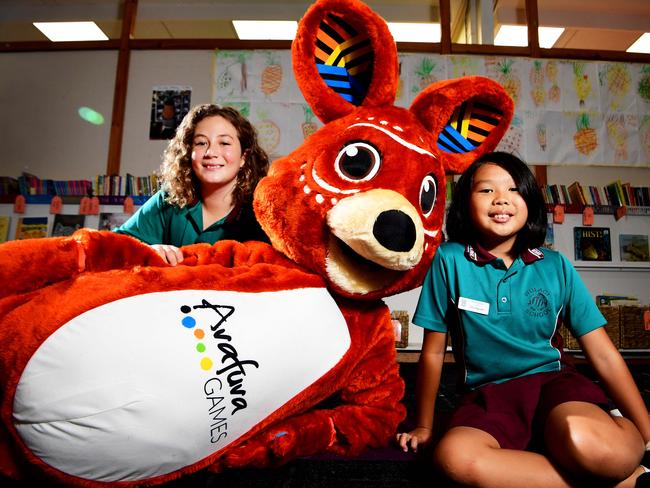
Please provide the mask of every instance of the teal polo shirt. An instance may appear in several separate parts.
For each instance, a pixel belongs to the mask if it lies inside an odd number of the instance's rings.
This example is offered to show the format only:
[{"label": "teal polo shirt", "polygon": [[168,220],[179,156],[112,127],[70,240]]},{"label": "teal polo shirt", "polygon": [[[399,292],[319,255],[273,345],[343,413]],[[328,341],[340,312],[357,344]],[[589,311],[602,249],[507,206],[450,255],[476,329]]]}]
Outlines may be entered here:
[{"label": "teal polo shirt", "polygon": [[415,324],[437,332],[450,332],[456,361],[464,370],[464,385],[470,389],[534,373],[561,370],[563,353],[558,342],[559,328],[563,323],[577,338],[607,323],[576,270],[562,254],[546,248],[528,249],[507,268],[502,260],[476,246],[467,246],[454,242],[447,242],[440,246],[425,278],[413,320]]},{"label": "teal polo shirt", "polygon": [[118,233],[130,235],[148,244],[169,244],[177,247],[197,243],[204,243],[213,244],[219,240],[230,239],[242,242],[250,240],[256,240],[268,242],[268,238],[262,230],[254,215],[252,205],[248,204],[236,207],[225,217],[214,223],[204,230],[203,227],[201,202],[181,208],[166,202],[164,191],[158,191],[141,206],[133,216],[114,231]]}]

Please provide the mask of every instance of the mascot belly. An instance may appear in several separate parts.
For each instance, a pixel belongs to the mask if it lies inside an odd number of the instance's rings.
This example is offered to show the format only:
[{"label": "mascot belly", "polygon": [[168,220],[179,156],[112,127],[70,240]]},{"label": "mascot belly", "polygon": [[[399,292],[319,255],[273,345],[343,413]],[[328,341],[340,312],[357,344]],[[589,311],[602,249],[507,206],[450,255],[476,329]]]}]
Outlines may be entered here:
[{"label": "mascot belly", "polygon": [[[132,480],[167,474],[201,460],[232,443],[334,367],[347,351],[351,340],[343,316],[325,288],[298,288],[291,290],[250,293],[210,290],[186,290],[146,293],[119,299],[93,308],[65,322],[33,353],[18,382],[14,402],[14,425],[27,447],[47,464],[70,475],[102,481]],[[33,306],[50,310],[58,305],[34,297]],[[19,308],[13,312],[22,323],[27,322],[31,312]],[[88,303],[104,299],[100,294],[86,297]],[[121,283],[125,277],[117,275],[113,277]]]}]

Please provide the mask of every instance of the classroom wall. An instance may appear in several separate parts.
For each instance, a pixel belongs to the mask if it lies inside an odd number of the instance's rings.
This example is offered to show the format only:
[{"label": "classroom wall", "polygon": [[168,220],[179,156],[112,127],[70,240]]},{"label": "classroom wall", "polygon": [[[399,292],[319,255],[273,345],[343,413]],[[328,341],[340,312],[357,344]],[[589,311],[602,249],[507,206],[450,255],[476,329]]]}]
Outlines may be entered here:
[{"label": "classroom wall", "polygon": [[[0,175],[17,176],[26,170],[41,178],[62,179],[90,179],[106,170],[117,57],[117,51],[65,51],[55,52],[0,53],[0,102],[4,115],[0,120]],[[192,92],[191,105],[209,102],[214,99],[213,89],[215,50],[133,50],[130,62],[121,159],[121,174],[147,175],[159,167],[166,140],[149,140],[150,103],[154,86],[167,85],[191,86]],[[548,166],[548,183],[568,184],[576,180],[589,184],[602,186],[618,178],[643,186],[650,185],[650,168]],[[104,115],[104,124],[97,126],[86,122],[78,116],[80,106],[89,106]]]},{"label": "classroom wall", "polygon": [[124,132],[121,160],[121,174],[147,175],[159,168],[163,152],[167,144],[167,140],[149,140],[149,125],[151,114],[152,87],[162,85],[182,85],[191,87],[191,105],[209,103],[213,100],[212,85],[215,53],[211,50],[159,51],[132,51],[129,74],[129,81],[126,102]]},{"label": "classroom wall", "polygon": [[[0,175],[17,177],[24,171],[31,172],[42,178],[63,179],[93,178],[96,174],[105,172],[109,143],[117,55],[116,51],[72,51],[60,52],[0,53],[0,109],[3,113],[0,122]],[[104,125],[91,125],[79,117],[78,108],[88,106],[104,115]]]}]

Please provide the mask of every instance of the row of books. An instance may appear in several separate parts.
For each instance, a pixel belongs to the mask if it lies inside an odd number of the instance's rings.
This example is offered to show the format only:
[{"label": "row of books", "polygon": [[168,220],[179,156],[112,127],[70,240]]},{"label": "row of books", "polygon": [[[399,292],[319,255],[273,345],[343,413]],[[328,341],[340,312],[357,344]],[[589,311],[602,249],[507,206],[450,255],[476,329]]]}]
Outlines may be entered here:
[{"label": "row of books", "polygon": [[98,175],[93,184],[93,189],[94,195],[101,196],[148,196],[152,195],[158,191],[160,187],[158,176],[154,174],[146,176],[135,176],[128,173],[124,177],[120,175]]},{"label": "row of books", "polygon": [[[576,261],[612,261],[612,249],[610,228],[606,227],[574,227],[574,248]],[[620,260],[623,262],[646,262],[650,261],[650,248],[648,235],[640,234],[619,234],[619,242]]]},{"label": "row of books", "polygon": [[[35,217],[22,217],[18,218],[14,238],[15,240],[47,237],[57,237],[70,235],[75,231],[85,226],[85,222],[86,216],[77,214],[56,214],[51,216]],[[98,230],[112,230],[126,221],[132,214],[105,212],[99,214]],[[0,216],[0,243],[6,241],[10,238],[9,233],[11,221],[11,217],[7,216]],[[49,218],[53,218],[52,228],[48,233]]]},{"label": "row of books", "polygon": [[34,175],[28,173],[24,173],[17,178],[6,176],[0,177],[0,196],[7,197],[12,201],[17,195],[32,196],[51,196],[55,195],[62,196],[149,196],[154,194],[160,188],[158,176],[154,174],[146,176],[136,176],[129,174],[125,176],[117,175],[97,175],[93,181],[87,180],[63,180],[41,179]]},{"label": "row of books", "polygon": [[629,206],[650,206],[650,191],[648,187],[634,187],[629,183],[622,183],[619,179],[603,187],[599,187],[594,185],[581,185],[579,181],[575,181],[569,185],[544,185],[542,189],[546,204],[552,205],[561,204],[565,205],[588,206],[610,206],[614,207]]},{"label": "row of books", "polygon": [[41,179],[31,174],[25,173],[17,178],[18,192],[23,195],[49,195],[72,196],[83,196],[88,195],[91,187],[91,182],[88,180],[63,180]]}]

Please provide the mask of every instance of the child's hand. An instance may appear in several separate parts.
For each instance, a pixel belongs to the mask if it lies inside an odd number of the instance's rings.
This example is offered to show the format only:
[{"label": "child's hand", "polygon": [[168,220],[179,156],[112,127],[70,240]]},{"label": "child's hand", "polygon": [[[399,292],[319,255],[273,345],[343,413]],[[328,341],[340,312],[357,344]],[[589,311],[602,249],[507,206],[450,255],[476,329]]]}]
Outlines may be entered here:
[{"label": "child's hand", "polygon": [[156,244],[151,246],[165,261],[171,265],[175,265],[181,263],[183,260],[183,255],[182,251],[178,248],[174,246],[170,245],[164,245]]},{"label": "child's hand", "polygon": [[396,439],[401,448],[407,453],[410,447],[416,453],[419,445],[425,446],[431,441],[432,433],[431,429],[423,427],[418,427],[407,433],[397,433]]}]

